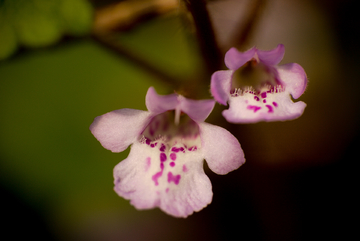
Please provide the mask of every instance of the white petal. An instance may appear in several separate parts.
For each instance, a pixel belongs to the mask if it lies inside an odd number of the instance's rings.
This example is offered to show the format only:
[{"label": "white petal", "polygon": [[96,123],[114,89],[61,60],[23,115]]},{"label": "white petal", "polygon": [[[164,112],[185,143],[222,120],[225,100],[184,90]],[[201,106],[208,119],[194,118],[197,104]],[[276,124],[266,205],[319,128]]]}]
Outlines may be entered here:
[{"label": "white petal", "polygon": [[[200,151],[191,151],[183,149],[183,151],[171,151],[170,147],[162,148],[159,142],[154,148],[147,144],[137,142],[132,145],[128,158],[119,163],[114,169],[115,187],[115,191],[121,196],[132,201],[130,203],[138,209],[148,209],[156,207],[160,208],[165,212],[176,217],[186,217],[195,211],[199,211],[211,202],[212,198],[212,193],[210,180],[205,174],[203,170],[203,158]],[[160,155],[166,155],[166,159],[161,159]],[[175,156],[171,154],[175,152]]]},{"label": "white petal", "polygon": [[92,133],[98,140],[104,148],[111,150],[113,152],[120,152],[124,150],[137,139],[151,119],[151,115],[150,112],[132,109],[119,109],[105,114],[100,116],[96,117],[93,123],[91,124],[90,129]]},{"label": "white petal", "polygon": [[225,174],[238,168],[245,162],[244,154],[239,142],[230,132],[225,129],[218,126],[213,125],[206,123],[199,123],[200,130],[200,134],[202,142],[201,150],[204,154],[204,156],[211,170],[218,174]]}]

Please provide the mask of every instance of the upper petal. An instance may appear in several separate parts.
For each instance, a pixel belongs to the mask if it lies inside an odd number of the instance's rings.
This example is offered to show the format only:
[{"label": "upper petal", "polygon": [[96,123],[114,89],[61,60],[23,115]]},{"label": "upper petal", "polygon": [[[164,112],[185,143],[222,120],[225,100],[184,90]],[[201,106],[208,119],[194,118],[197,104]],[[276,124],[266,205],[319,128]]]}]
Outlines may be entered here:
[{"label": "upper petal", "polygon": [[264,63],[266,65],[277,65],[283,58],[285,52],[285,48],[284,45],[280,44],[274,49],[269,51],[256,50],[260,61]]},{"label": "upper petal", "polygon": [[211,92],[216,101],[220,103],[221,104],[226,105],[230,95],[231,85],[231,78],[234,71],[232,70],[224,70],[220,71],[217,71],[212,74],[211,79]]},{"label": "upper petal", "polygon": [[237,49],[233,47],[234,48],[229,49],[225,55],[225,64],[229,69],[234,70],[238,69],[240,67],[253,58],[256,52],[256,48],[254,47],[244,52],[241,52],[237,50]]},{"label": "upper petal", "polygon": [[178,104],[178,95],[174,94],[166,95],[158,95],[154,88],[150,87],[146,95],[146,106],[148,110],[154,114],[159,114],[164,112],[168,110],[172,110],[175,109]]},{"label": "upper petal", "polygon": [[120,152],[124,150],[131,144],[135,141],[149,122],[151,117],[151,113],[150,112],[132,109],[119,109],[105,114],[100,116],[96,117],[90,127],[90,130],[92,133],[102,145],[103,147],[112,151],[113,152]]},{"label": "upper petal", "polygon": [[211,112],[215,104],[215,100],[194,100],[188,99],[182,96],[178,97],[179,102],[179,106],[182,111],[187,114],[188,114],[189,117],[195,121],[200,122],[204,121],[209,115]]},{"label": "upper petal", "polygon": [[278,75],[281,81],[285,84],[287,91],[289,91],[293,97],[293,98],[297,99],[298,98],[302,95],[306,88],[307,84],[307,78],[306,74],[304,70],[299,64],[295,63],[288,63],[290,64],[285,64],[277,67]]},{"label": "upper petal", "polygon": [[206,123],[199,123],[200,130],[200,134],[202,142],[201,150],[208,165],[211,170],[218,174],[225,174],[238,168],[245,162],[244,154],[239,142],[230,132],[225,129],[218,126],[213,125]]}]

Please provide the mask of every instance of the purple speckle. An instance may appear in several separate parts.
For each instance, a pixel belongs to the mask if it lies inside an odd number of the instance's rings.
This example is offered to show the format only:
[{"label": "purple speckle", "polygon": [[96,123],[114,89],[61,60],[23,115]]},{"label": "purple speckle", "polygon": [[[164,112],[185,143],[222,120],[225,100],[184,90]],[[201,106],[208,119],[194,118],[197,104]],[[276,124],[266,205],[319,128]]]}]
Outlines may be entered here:
[{"label": "purple speckle", "polygon": [[185,152],[184,148],[183,147],[177,148],[178,147],[174,147],[170,150],[172,151],[178,153],[176,152],[182,151],[180,152]]},{"label": "purple speckle", "polygon": [[168,174],[168,183],[174,182],[177,186],[178,185],[181,177],[181,175],[173,175],[170,171]]},{"label": "purple speckle", "polygon": [[157,144],[158,143],[154,143],[150,144],[150,147],[154,148]]},{"label": "purple speckle", "polygon": [[275,102],[272,102],[272,104],[276,107],[279,105]]},{"label": "purple speckle", "polygon": [[258,96],[254,96],[254,98],[257,102],[258,101],[260,100]]},{"label": "purple speckle", "polygon": [[248,104],[247,109],[252,110],[254,110],[254,114],[255,113],[262,108],[258,106],[249,105]]},{"label": "purple speckle", "polygon": [[145,141],[147,145],[150,145],[151,141],[150,139],[145,137],[146,141]]},{"label": "purple speckle", "polygon": [[169,165],[172,167],[176,166],[175,165],[175,162],[171,162]]},{"label": "purple speckle", "polygon": [[171,153],[170,156],[171,161],[172,160],[176,160],[176,153]]},{"label": "purple speckle", "polygon": [[193,146],[187,149],[190,151],[196,151],[197,150],[197,146]]},{"label": "purple speckle", "polygon": [[261,94],[261,98],[266,98],[267,97],[267,93],[266,92],[262,92]]},{"label": "purple speckle", "polygon": [[274,111],[273,112],[273,107],[269,105],[266,105],[266,106],[268,109],[268,113],[273,113]]},{"label": "purple speckle", "polygon": [[182,172],[187,172],[188,170],[185,164],[184,163],[182,170],[184,171]]},{"label": "purple speckle", "polygon": [[160,178],[161,177],[163,172],[161,171],[159,172],[158,172],[152,176],[152,180],[154,181],[156,186],[160,183],[158,183],[158,178]]},{"label": "purple speckle", "polygon": [[162,152],[164,152],[166,148],[166,146],[162,143],[160,148],[158,149]]},{"label": "purple speckle", "polygon": [[167,159],[167,157],[165,153],[160,153],[160,160],[161,162],[165,162]]},{"label": "purple speckle", "polygon": [[263,99],[263,103],[266,103],[266,99]]}]

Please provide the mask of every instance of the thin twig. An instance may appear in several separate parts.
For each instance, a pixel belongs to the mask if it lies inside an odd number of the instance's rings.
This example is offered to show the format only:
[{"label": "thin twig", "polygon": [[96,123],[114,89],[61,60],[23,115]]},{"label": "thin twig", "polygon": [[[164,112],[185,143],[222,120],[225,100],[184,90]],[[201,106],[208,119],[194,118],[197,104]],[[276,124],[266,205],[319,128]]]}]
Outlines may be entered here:
[{"label": "thin twig", "polygon": [[92,36],[94,40],[95,40],[103,46],[122,57],[124,57],[136,64],[137,66],[146,71],[155,77],[160,80],[166,85],[172,88],[177,89],[181,81],[176,79],[172,76],[169,75],[157,67],[149,63],[149,62],[135,54],[127,48],[121,45],[114,35],[110,33],[106,34],[102,33],[101,34],[94,32]]},{"label": "thin twig", "polygon": [[252,0],[251,3],[252,6],[249,7],[248,15],[248,19],[242,20],[243,22],[237,24],[244,27],[240,29],[240,31],[234,33],[229,44],[228,48],[233,47],[237,47],[238,49],[242,49],[249,39],[255,28],[265,4],[266,0]]}]

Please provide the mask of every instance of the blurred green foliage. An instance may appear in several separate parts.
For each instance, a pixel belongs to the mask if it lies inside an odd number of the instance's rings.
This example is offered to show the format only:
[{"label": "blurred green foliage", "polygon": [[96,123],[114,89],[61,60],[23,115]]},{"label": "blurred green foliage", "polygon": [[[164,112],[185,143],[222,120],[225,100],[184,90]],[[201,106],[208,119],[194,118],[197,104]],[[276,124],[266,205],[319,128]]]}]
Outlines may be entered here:
[{"label": "blurred green foliage", "polygon": [[88,33],[91,27],[93,16],[93,10],[91,5],[85,0],[7,0],[0,1],[0,60],[11,56],[19,46],[30,47],[30,48],[47,46],[59,40],[64,35],[78,36]]}]

